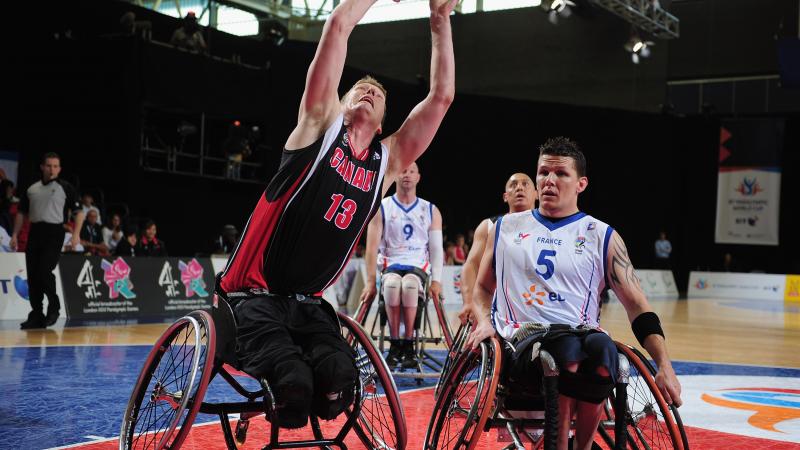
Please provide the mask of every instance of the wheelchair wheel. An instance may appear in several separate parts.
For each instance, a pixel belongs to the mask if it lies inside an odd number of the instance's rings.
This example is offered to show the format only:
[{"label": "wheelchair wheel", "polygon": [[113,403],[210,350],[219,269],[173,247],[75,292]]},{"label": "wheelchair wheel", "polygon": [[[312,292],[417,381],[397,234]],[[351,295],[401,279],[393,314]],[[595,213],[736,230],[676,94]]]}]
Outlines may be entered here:
[{"label": "wheelchair wheel", "polygon": [[[619,353],[627,358],[630,368],[626,395],[627,399],[627,406],[624,417],[627,427],[627,446],[622,448],[641,449],[668,449],[685,450],[689,449],[688,441],[677,409],[673,405],[668,405],[656,384],[654,377],[656,371],[648,360],[636,349],[620,343],[616,343]],[[615,390],[610,400],[610,406],[606,408],[608,418],[613,419],[617,415],[613,407],[617,394]],[[613,441],[607,432],[601,428],[600,433],[609,445],[614,445]]]},{"label": "wheelchair wheel", "polygon": [[461,352],[462,348],[471,330],[471,322],[466,324],[461,324],[454,337],[453,344],[448,350],[447,355],[442,366],[441,372],[434,391],[434,399],[437,399],[444,383],[448,378],[453,362]]},{"label": "wheelchair wheel", "polygon": [[356,433],[367,449],[404,450],[407,442],[406,422],[397,389],[388,367],[378,350],[363,328],[354,320],[347,316],[338,314],[343,326],[343,334],[354,350],[363,388],[360,413],[354,427]]},{"label": "wheelchair wheel", "polygon": [[502,356],[500,342],[495,338],[481,343],[478,349],[461,353],[452,363],[452,367],[435,403],[433,415],[425,436],[425,450],[473,450],[479,441],[488,418],[495,406],[495,396],[499,379]]},{"label": "wheelchair wheel", "polygon": [[141,371],[127,406],[122,424],[119,445],[120,450],[179,448],[189,431],[199,409],[212,375],[215,347],[215,332],[211,317],[206,311],[194,311],[175,322],[165,331],[153,347]]}]

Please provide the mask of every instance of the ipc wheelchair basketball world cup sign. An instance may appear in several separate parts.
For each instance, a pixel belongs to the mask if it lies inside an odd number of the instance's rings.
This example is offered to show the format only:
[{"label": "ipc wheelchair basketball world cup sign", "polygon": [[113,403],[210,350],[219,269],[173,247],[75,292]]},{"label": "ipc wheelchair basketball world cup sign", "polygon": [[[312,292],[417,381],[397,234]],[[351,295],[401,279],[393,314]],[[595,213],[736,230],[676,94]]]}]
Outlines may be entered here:
[{"label": "ipc wheelchair basketball world cup sign", "polygon": [[72,256],[66,255],[59,261],[67,311],[69,318],[88,319],[96,318],[109,319],[133,319],[147,317],[178,317],[188,312],[199,309],[209,309],[211,305],[211,294],[214,284],[214,271],[208,258],[141,258]]}]

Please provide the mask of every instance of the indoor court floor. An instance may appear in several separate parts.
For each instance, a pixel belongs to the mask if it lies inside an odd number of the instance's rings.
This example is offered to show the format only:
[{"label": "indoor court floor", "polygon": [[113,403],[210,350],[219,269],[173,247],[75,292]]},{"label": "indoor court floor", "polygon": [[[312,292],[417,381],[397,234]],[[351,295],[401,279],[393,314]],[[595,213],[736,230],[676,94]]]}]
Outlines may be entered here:
[{"label": "indoor court floor", "polygon": [[[674,365],[682,384],[684,405],[679,409],[692,449],[800,449],[800,304],[718,299],[691,299],[687,300],[650,300],[662,320]],[[168,324],[107,323],[59,324],[49,330],[21,331],[17,322],[0,322],[0,449],[36,449],[53,448],[116,449],[121,417],[136,378],[150,347]],[[420,387],[412,380],[397,380],[409,428],[409,449],[420,450],[433,406],[432,380]],[[183,448],[225,449],[221,429],[215,417],[200,414]],[[601,323],[617,341],[636,343],[621,304],[613,302],[603,306]],[[260,449],[266,442],[264,420],[252,419],[248,439],[243,448]],[[238,400],[239,396],[215,379],[205,398]],[[479,449],[499,449],[507,445],[493,431],[483,436]],[[351,449],[363,448],[353,435],[346,441]]]}]

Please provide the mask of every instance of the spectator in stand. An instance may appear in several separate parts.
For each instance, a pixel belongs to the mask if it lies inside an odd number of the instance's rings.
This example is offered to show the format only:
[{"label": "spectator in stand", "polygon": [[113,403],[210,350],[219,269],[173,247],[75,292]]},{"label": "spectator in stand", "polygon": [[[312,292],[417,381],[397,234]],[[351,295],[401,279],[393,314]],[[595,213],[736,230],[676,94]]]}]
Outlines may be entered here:
[{"label": "spectator in stand", "polygon": [[672,245],[668,239],[667,241],[666,232],[662,231],[659,233],[659,237],[655,242],[655,268],[661,270],[671,270],[670,257],[672,250]]},{"label": "spectator in stand", "polygon": [[239,238],[238,231],[234,225],[228,224],[223,227],[221,234],[215,241],[213,254],[218,255],[227,255],[233,252],[238,242]]},{"label": "spectator in stand", "polygon": [[100,216],[100,210],[94,204],[94,200],[92,195],[88,193],[84,193],[81,198],[81,208],[87,218],[89,211],[95,211],[97,214],[97,224],[102,226],[102,220]]},{"label": "spectator in stand", "polygon": [[86,251],[92,255],[97,256],[106,256],[110,255],[109,249],[106,245],[103,239],[103,230],[99,223],[99,215],[96,209],[89,209],[86,215],[86,219],[80,232],[81,243]]},{"label": "spectator in stand", "polygon": [[454,264],[459,265],[463,265],[469,252],[469,250],[466,244],[465,238],[464,234],[459,233],[456,236],[455,246],[453,252],[453,256]]},{"label": "spectator in stand", "polygon": [[155,222],[151,220],[145,221],[144,230],[140,239],[136,253],[137,256],[143,256],[164,257],[168,256],[164,242],[159,240],[157,237],[157,228]]},{"label": "spectator in stand", "polygon": [[445,260],[444,265],[455,265],[454,252],[455,254],[455,244],[451,241],[446,241],[444,245],[445,251]]},{"label": "spectator in stand", "polygon": [[103,227],[102,232],[103,240],[110,253],[114,253],[116,247],[123,236],[122,224],[122,220],[120,215],[116,213],[113,213],[110,219],[110,224],[107,224]]},{"label": "spectator in stand", "polygon": [[184,18],[181,27],[175,30],[170,41],[172,45],[195,52],[205,52],[207,47],[202,35],[197,19],[194,12],[190,11]]},{"label": "spectator in stand", "polygon": [[13,231],[14,224],[11,210],[12,206],[14,184],[11,180],[3,179],[0,183],[0,228],[3,228],[7,235],[9,235],[9,242],[10,240],[10,236]]},{"label": "spectator in stand", "polygon": [[123,238],[118,243],[114,251],[115,256],[126,257],[134,257],[138,255],[138,247],[137,243],[138,239],[138,230],[135,225],[127,225],[124,229]]}]

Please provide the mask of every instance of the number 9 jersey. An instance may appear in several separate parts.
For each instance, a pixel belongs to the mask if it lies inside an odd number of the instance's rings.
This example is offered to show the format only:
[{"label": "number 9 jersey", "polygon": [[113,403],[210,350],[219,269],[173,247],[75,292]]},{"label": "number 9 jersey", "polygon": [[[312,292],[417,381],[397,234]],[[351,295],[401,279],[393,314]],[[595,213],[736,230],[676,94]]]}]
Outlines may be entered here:
[{"label": "number 9 jersey", "polygon": [[223,273],[221,287],[226,293],[260,287],[276,294],[318,294],[333,283],[346,265],[361,234],[379,207],[388,159],[388,149],[375,137],[368,148],[360,151],[351,148],[341,114],[317,141],[306,148],[283,152],[280,167],[259,200]]},{"label": "number 9 jersey", "polygon": [[429,233],[432,222],[434,205],[428,201],[418,198],[410,205],[402,205],[395,195],[382,199],[381,208],[383,231],[380,247],[379,265],[384,269],[393,266],[409,266],[419,268],[427,273],[431,270],[429,258]]},{"label": "number 9 jersey", "polygon": [[503,338],[510,339],[521,323],[536,322],[544,324],[568,324],[574,327],[582,325],[593,327],[599,327],[600,300],[599,294],[605,288],[607,251],[613,228],[582,212],[564,218],[552,220],[541,215],[537,210],[504,215],[495,225],[495,251],[493,261],[497,284],[492,307],[492,317],[494,325]]}]

